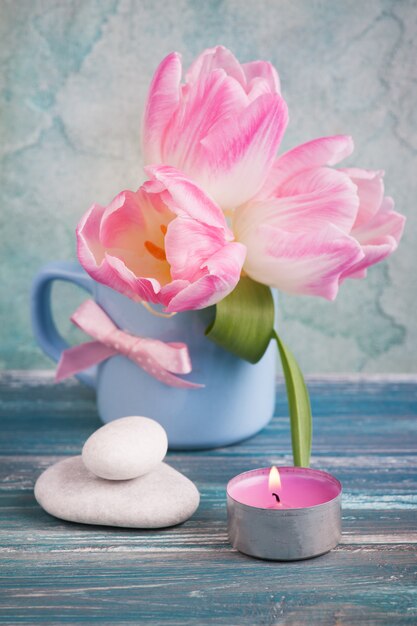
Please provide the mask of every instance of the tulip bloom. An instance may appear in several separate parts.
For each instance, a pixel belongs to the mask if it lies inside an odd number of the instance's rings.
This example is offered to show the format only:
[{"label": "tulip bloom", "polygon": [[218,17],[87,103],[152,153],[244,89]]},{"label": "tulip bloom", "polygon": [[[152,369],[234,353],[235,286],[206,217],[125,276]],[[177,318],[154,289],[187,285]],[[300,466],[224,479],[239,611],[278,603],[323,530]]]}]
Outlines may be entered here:
[{"label": "tulip bloom", "polygon": [[317,295],[331,300],[335,298],[340,284],[348,277],[356,278],[365,276],[367,267],[382,260],[396,249],[403,230],[404,218],[393,210],[393,200],[383,196],[382,173],[356,169],[339,170],[332,168],[352,152],[354,144],[349,136],[337,136],[318,139],[302,145],[276,158],[276,153],[288,120],[286,104],[280,95],[279,77],[272,65],[262,61],[240,64],[230,51],[220,46],[203,52],[192,65],[181,84],[182,67],[179,55],[174,52],[165,58],[156,71],[149,92],[143,122],[143,150],[146,163],[167,163],[186,173],[228,215],[236,240],[246,247],[245,272],[255,280],[290,293]]},{"label": "tulip bloom", "polygon": [[235,210],[233,221],[233,229],[237,240],[247,245],[247,253],[244,270],[253,279],[290,293],[316,295],[332,300],[336,297],[340,283],[347,277],[357,278],[365,276],[367,267],[384,259],[396,249],[403,231],[405,218],[393,210],[393,199],[384,196],[382,173],[358,169],[336,169],[330,168],[353,151],[352,138],[345,136],[335,136],[314,140],[287,152],[276,160],[263,187],[253,200]]},{"label": "tulip bloom", "polygon": [[316,140],[298,147],[279,158],[258,197],[235,209],[230,230],[220,207],[199,187],[174,168],[167,166],[154,166],[146,169],[152,178],[136,192],[123,192],[106,208],[94,204],[81,221],[77,231],[79,260],[92,277],[134,299],[163,304],[168,312],[198,309],[218,302],[232,291],[239,280],[242,268],[253,279],[286,292],[321,296],[331,300],[336,297],[340,283],[348,277],[365,277],[367,267],[382,260],[396,249],[403,231],[404,217],[392,210],[393,201],[383,195],[382,173],[356,169],[337,170],[329,167],[353,149],[350,137],[337,136]]},{"label": "tulip bloom", "polygon": [[204,308],[221,300],[233,290],[239,280],[245,254],[245,246],[236,242],[220,208],[193,183],[182,174],[169,167],[158,167],[148,170],[152,178],[136,192],[123,191],[106,207],[95,204],[89,209],[80,222],[77,229],[77,248],[79,260],[88,273],[96,280],[135,300],[163,304],[169,312]]},{"label": "tulip bloom", "polygon": [[263,184],[274,159],[288,120],[287,105],[279,93],[280,88],[278,75],[270,63],[258,61],[241,65],[229,50],[219,46],[203,52],[192,65],[185,77],[185,83],[181,84],[182,69],[180,56],[176,53],[169,54],[157,68],[150,87],[144,114],[142,138],[145,164],[168,164],[182,171],[200,186],[225,210],[233,209],[253,197]]},{"label": "tulip bloom", "polygon": [[77,230],[79,260],[92,277],[134,299],[163,304],[168,312],[202,308],[218,302],[232,291],[239,280],[242,268],[254,280],[290,293],[315,295],[335,299],[340,284],[348,277],[365,277],[367,267],[382,260],[396,249],[403,230],[404,218],[393,210],[393,200],[384,196],[382,173],[357,169],[336,169],[332,167],[352,152],[353,144],[350,137],[337,136],[318,139],[302,145],[276,158],[276,153],[288,121],[287,108],[280,94],[279,78],[272,65],[262,61],[240,64],[230,51],[220,46],[203,52],[192,65],[181,84],[182,67],[179,55],[174,52],[165,58],[156,71],[149,92],[143,122],[143,151],[150,179],[136,192],[126,191],[118,195],[108,207],[93,205],[81,221]]}]

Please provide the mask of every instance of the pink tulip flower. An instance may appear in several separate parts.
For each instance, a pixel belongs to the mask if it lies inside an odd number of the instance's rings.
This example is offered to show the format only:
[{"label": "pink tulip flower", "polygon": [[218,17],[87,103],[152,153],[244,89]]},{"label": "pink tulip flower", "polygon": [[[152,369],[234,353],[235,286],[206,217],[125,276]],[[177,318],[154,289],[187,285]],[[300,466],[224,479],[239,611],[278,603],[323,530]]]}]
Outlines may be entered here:
[{"label": "pink tulip flower", "polygon": [[231,222],[235,238],[247,248],[244,271],[255,280],[291,293],[317,295],[333,300],[343,279],[365,276],[367,267],[382,260],[396,249],[403,230],[404,218],[393,210],[393,200],[383,196],[382,173],[355,169],[336,169],[332,168],[352,152],[354,144],[349,136],[337,136],[318,139],[302,145],[276,158],[276,152],[288,121],[286,104],[280,96],[279,78],[272,64],[260,61],[241,65],[229,50],[220,46],[203,52],[192,65],[181,84],[182,67],[179,55],[173,52],[162,61],[155,74],[149,92],[143,121],[143,150],[146,163],[167,163],[184,172],[220,206]]},{"label": "pink tulip flower", "polygon": [[382,260],[396,249],[404,228],[404,217],[392,210],[393,202],[384,196],[382,173],[356,169],[335,169],[331,167],[352,150],[351,137],[337,136],[315,140],[288,152],[277,159],[263,187],[255,198],[236,208],[232,216],[232,231],[228,227],[221,209],[202,189],[177,170],[169,166],[153,166],[146,168],[151,179],[136,192],[123,192],[106,208],[94,204],[77,228],[79,260],[92,277],[134,299],[164,304],[168,312],[202,308],[220,301],[236,286],[242,270],[254,280],[290,293],[315,295],[333,300],[343,279],[365,277],[367,267]]},{"label": "pink tulip flower", "polygon": [[353,149],[352,138],[345,136],[334,136],[311,141],[285,153],[276,160],[263,187],[255,199],[239,207],[234,213],[233,228],[237,240],[247,245],[247,253],[244,270],[253,279],[290,293],[316,295],[332,300],[336,297],[340,283],[347,277],[357,278],[365,276],[367,267],[384,259],[396,249],[403,231],[405,218],[393,210],[393,199],[384,196],[382,173],[358,169],[334,169],[330,167],[349,155]]},{"label": "pink tulip flower", "polygon": [[170,312],[198,309],[217,303],[231,292],[239,280],[246,250],[244,245],[236,242],[220,208],[192,182],[181,173],[168,166],[149,168],[151,179],[135,192],[129,191],[120,192],[106,208],[96,204],[89,209],[80,222],[77,229],[77,248],[79,260],[88,273],[96,280],[135,300],[162,304]]},{"label": "pink tulip flower", "polygon": [[221,46],[203,52],[192,65],[185,77],[185,83],[181,84],[182,67],[180,55],[173,53],[167,56],[157,68],[151,84],[144,113],[142,138],[145,164],[168,164],[182,171],[201,187],[225,210],[233,209],[251,199],[262,186],[271,167],[288,121],[287,107],[279,92],[280,88],[278,76],[272,64],[262,61],[240,64],[230,51]]}]

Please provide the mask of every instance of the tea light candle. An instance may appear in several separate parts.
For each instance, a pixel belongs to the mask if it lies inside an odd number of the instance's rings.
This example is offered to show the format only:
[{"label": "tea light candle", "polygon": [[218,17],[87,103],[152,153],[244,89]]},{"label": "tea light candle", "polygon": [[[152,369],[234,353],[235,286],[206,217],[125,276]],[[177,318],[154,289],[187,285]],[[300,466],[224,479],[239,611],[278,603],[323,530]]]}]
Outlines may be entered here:
[{"label": "tea light candle", "polygon": [[342,488],[340,482],[330,474],[322,471],[298,467],[259,468],[240,474],[228,482],[227,490],[228,532],[233,547],[248,555],[264,559],[289,561],[310,558],[327,552],[339,543],[341,532],[341,496]]}]

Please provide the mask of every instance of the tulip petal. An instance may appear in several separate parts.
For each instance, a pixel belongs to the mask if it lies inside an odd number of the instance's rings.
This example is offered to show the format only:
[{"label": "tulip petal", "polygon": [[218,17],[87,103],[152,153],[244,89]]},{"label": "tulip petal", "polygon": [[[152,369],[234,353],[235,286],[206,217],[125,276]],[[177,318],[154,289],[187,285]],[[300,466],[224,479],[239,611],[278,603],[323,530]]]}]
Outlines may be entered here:
[{"label": "tulip petal", "polygon": [[[206,260],[202,267],[207,270],[210,274],[214,274],[222,280],[225,286],[223,291],[224,297],[233,290],[240,278],[242,267],[244,263],[246,255],[246,246],[239,242],[229,242]],[[218,302],[221,298],[217,298]]]},{"label": "tulip petal", "polygon": [[101,282],[117,290],[131,298],[137,301],[142,300],[149,302],[157,303],[161,300],[157,297],[161,289],[161,285],[157,279],[150,277],[138,277],[126,264],[123,259],[106,253],[106,264],[123,284],[123,288],[119,288],[119,282],[114,286],[108,281],[109,277],[101,276]]},{"label": "tulip petal", "polygon": [[233,229],[238,240],[245,241],[246,237],[262,223],[292,232],[320,230],[331,224],[349,234],[356,217],[358,206],[358,199],[355,185],[346,174],[326,167],[321,167],[304,172],[291,179],[282,185],[281,190],[282,197],[274,197],[269,199],[253,201],[235,211],[233,222]]},{"label": "tulip petal", "polygon": [[246,81],[244,72],[241,65],[231,51],[223,46],[218,46],[208,49],[202,52],[192,64],[186,74],[186,82],[192,84],[197,82],[214,70],[218,69],[222,69],[231,77],[238,81],[244,87],[246,87]]},{"label": "tulip petal", "polygon": [[353,230],[352,234],[357,238],[359,242],[364,244],[369,243],[387,235],[393,237],[398,245],[402,236],[406,217],[393,210],[394,202],[391,197],[385,197],[382,202],[380,209],[369,222]]},{"label": "tulip petal", "polygon": [[101,220],[107,208],[94,203],[81,219],[76,228],[77,246],[77,253],[82,265],[86,264],[88,267],[95,268],[104,259],[105,250],[99,239]]},{"label": "tulip petal", "polygon": [[103,215],[100,226],[100,242],[106,248],[122,248],[128,246],[127,238],[131,241],[141,237],[145,227],[145,222],[140,205],[138,194],[128,190],[118,194],[107,207]]},{"label": "tulip petal", "polygon": [[[167,128],[163,146],[161,162],[172,165],[189,174],[193,172],[201,141],[207,136],[215,125],[232,116],[240,113],[248,104],[248,99],[244,89],[239,82],[227,75],[223,69],[215,69],[209,73],[204,75],[195,83],[190,85],[186,84],[182,89],[182,93],[180,105],[174,114]],[[197,182],[199,177],[194,177]]]},{"label": "tulip petal", "polygon": [[221,280],[216,276],[207,274],[203,277],[194,283],[190,283],[187,287],[180,291],[169,303],[166,308],[166,312],[180,312],[188,310],[196,310],[201,309],[216,303],[225,296],[219,295],[218,300],[215,294],[221,294],[220,289],[223,285]]},{"label": "tulip petal", "polygon": [[403,233],[405,222],[405,217],[397,212],[392,210],[394,203],[390,197],[385,197],[377,214],[367,223],[360,226],[352,231],[352,235],[356,238],[362,247],[364,254],[364,258],[345,272],[342,278],[354,278],[366,276],[366,269],[370,266],[382,261],[396,250]]},{"label": "tulip petal", "polygon": [[229,294],[236,286],[240,278],[240,274],[246,251],[244,246],[235,242],[228,244],[216,253],[202,265],[202,269],[206,272],[203,276],[178,293],[169,303],[167,307],[167,312],[177,312],[194,309],[200,309],[217,303]]},{"label": "tulip petal", "polygon": [[288,206],[280,216],[279,224],[281,228],[292,230],[309,230],[313,228],[320,228],[327,224],[332,224],[344,231],[349,233],[355,221],[359,206],[359,202],[356,185],[352,181],[345,173],[326,167],[320,167],[302,172],[282,184],[280,191],[280,200],[283,205],[288,201]]},{"label": "tulip petal", "polygon": [[171,267],[171,274],[174,279],[181,278],[192,281],[202,275],[202,266],[205,261],[226,245],[223,231],[219,229],[188,218],[177,217],[169,226],[165,241],[167,259]]},{"label": "tulip petal", "polygon": [[81,264],[91,277],[99,282],[103,283],[132,298],[134,294],[119,275],[108,263],[106,256],[106,251],[99,238],[101,220],[107,208],[94,204],[86,213],[80,221],[76,229],[77,245],[77,255]]},{"label": "tulip petal", "polygon": [[267,225],[260,225],[245,242],[248,250],[244,270],[252,279],[277,288],[285,292],[309,295],[317,295],[332,300],[336,297],[339,285],[339,277],[356,263],[360,261],[364,255],[357,241],[333,226],[329,226],[319,231],[300,232],[292,233]]},{"label": "tulip petal", "polygon": [[201,142],[201,149],[193,167],[191,175],[217,202],[224,210],[233,209],[253,197],[263,184],[274,158],[287,124],[288,116],[286,102],[278,95],[267,94],[260,97],[249,105],[241,114],[219,122]]},{"label": "tulip petal", "polygon": [[179,216],[192,218],[208,225],[223,229],[229,239],[233,239],[233,235],[227,226],[223,212],[217,204],[197,185],[181,172],[171,166],[148,166],[145,170],[149,175],[162,184],[168,193],[164,195],[164,200],[170,209]]},{"label": "tulip petal", "polygon": [[180,55],[174,52],[168,55],[161,63],[158,67],[154,75],[149,91],[144,113],[142,129],[143,153],[145,162],[150,163],[161,162],[162,158],[161,152],[161,148],[166,127],[173,114],[178,106],[180,98],[180,85],[182,69]]},{"label": "tulip petal", "polygon": [[161,192],[154,193],[146,183],[136,192],[128,190],[119,193],[109,205],[103,215],[100,226],[100,242],[107,249],[134,249],[137,255],[142,256],[141,251],[144,246],[144,241],[150,238],[157,243],[163,243],[163,236],[160,229],[162,225],[166,226],[175,216],[161,200]]},{"label": "tulip petal", "polygon": [[276,93],[280,94],[281,91],[280,86],[280,80],[277,71],[271,63],[263,61],[254,61],[242,65],[242,68],[245,75],[247,86],[247,91],[252,101],[253,97],[253,93],[256,85],[260,78],[267,85],[270,93]]},{"label": "tulip petal", "polygon": [[383,198],[384,190],[383,178],[384,174],[383,170],[378,171],[374,171],[355,168],[346,168],[339,170],[346,173],[356,185],[360,203],[357,217],[353,228],[357,228],[371,220],[376,214],[381,206]]},{"label": "tulip petal", "polygon": [[281,155],[274,163],[270,171],[267,179],[259,194],[260,197],[269,197],[275,195],[280,195],[280,187],[285,181],[298,174],[306,170],[327,165],[333,165],[339,162],[351,154],[353,150],[353,141],[350,136],[340,135],[335,136],[323,137],[303,144]]},{"label": "tulip petal", "polygon": [[164,234],[169,223],[175,216],[161,200],[161,193],[148,193],[144,186],[135,192],[127,190],[121,193],[111,202],[104,213],[101,221],[99,238],[101,244],[112,258],[117,257],[136,276],[150,276],[157,280],[159,284],[165,284],[171,280],[169,266],[166,261],[164,247]]},{"label": "tulip petal", "polygon": [[352,278],[361,279],[367,277],[367,268],[382,261],[395,251],[397,245],[394,238],[387,236],[383,242],[382,240],[379,244],[363,245],[362,250],[364,254],[364,259],[355,264],[341,275],[340,279],[340,283],[344,281],[347,278]]}]

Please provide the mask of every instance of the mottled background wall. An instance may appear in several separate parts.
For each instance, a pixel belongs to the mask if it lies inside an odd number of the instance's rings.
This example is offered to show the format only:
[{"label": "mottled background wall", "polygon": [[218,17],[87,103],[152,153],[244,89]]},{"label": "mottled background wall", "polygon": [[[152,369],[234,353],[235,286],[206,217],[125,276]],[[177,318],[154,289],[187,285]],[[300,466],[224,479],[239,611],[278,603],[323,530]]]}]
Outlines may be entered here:
[{"label": "mottled background wall", "polygon": [[[122,188],[136,188],[142,180],[138,130],[146,90],[158,61],[171,50],[182,51],[186,65],[202,48],[221,43],[232,49],[242,62],[257,58],[270,59],[278,68],[292,117],[283,148],[326,134],[352,133],[356,143],[355,163],[363,167],[386,169],[386,189],[396,200],[398,209],[409,216],[403,244],[391,260],[370,270],[368,280],[345,284],[335,304],[308,298],[282,297],[281,302],[281,331],[308,372],[405,372],[417,370],[416,279],[416,214],[417,192],[416,159],[416,61],[417,3],[412,0],[199,0],[0,0],[0,152],[1,242],[0,251],[0,367],[23,368],[51,366],[32,341],[28,312],[28,292],[33,274],[47,260],[75,258],[74,228],[79,216],[94,201],[106,203]],[[56,313],[64,327],[69,327],[66,316],[81,297],[73,287],[56,287],[58,302]]]}]

